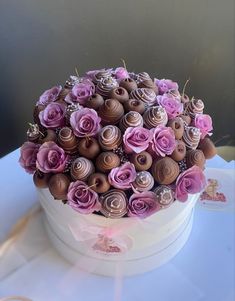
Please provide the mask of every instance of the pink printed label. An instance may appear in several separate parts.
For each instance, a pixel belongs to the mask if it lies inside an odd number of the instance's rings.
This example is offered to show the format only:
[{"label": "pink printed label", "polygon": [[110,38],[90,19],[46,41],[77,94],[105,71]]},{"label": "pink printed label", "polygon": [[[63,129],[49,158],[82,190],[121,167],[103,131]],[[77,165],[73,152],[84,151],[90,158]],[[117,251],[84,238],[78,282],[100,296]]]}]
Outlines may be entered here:
[{"label": "pink printed label", "polygon": [[235,209],[235,204],[234,200],[235,192],[235,175],[234,170],[207,168],[205,172],[207,183],[205,190],[201,193],[198,204],[207,209],[215,210],[219,210],[234,211]]},{"label": "pink printed label", "polygon": [[132,239],[125,235],[122,235],[113,237],[109,237],[105,235],[101,234],[99,234],[96,241],[92,246],[93,251],[104,254],[108,255],[109,254],[118,254],[127,252],[132,246]]}]

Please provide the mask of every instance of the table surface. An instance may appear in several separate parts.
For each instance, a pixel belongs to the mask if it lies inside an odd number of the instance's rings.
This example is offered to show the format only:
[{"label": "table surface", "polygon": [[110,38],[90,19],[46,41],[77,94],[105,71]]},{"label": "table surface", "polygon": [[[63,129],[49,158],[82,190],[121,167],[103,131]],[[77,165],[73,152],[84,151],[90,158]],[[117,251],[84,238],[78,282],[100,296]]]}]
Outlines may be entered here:
[{"label": "table surface", "polygon": [[[235,272],[234,268],[235,230],[235,217],[233,211],[215,211],[209,210],[197,205],[192,233],[184,248],[167,264],[151,272],[128,278],[106,278],[82,271],[68,263],[56,253],[50,244],[43,228],[40,214],[32,221],[20,242],[10,249],[6,257],[0,258],[0,297],[11,295],[20,295],[30,298],[34,301],[40,301],[81,300],[86,301],[93,300],[137,300],[156,300],[165,301],[169,300],[192,301],[196,300],[217,301],[229,301],[235,300]],[[37,204],[37,197],[32,181],[32,176],[25,173],[18,163],[19,151],[18,149],[0,160],[1,179],[0,184],[1,197],[0,202],[0,242],[4,240],[12,225],[30,209],[33,205]],[[221,158],[217,156],[206,164],[210,167],[234,169],[234,163],[228,164]]]}]

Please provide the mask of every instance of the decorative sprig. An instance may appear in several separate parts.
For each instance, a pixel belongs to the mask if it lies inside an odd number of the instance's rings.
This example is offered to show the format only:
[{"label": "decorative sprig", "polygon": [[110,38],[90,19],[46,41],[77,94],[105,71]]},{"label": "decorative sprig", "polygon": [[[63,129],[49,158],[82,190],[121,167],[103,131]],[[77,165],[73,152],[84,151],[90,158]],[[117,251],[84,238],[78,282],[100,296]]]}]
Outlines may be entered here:
[{"label": "decorative sprig", "polygon": [[187,84],[189,83],[190,79],[191,78],[188,78],[185,83],[183,87],[182,94],[183,98],[184,96]]},{"label": "decorative sprig", "polygon": [[75,67],[75,73],[77,77],[80,77],[78,71],[77,67]]},{"label": "decorative sprig", "polygon": [[125,69],[127,70],[127,68],[125,60],[122,58],[121,59],[121,60]]}]

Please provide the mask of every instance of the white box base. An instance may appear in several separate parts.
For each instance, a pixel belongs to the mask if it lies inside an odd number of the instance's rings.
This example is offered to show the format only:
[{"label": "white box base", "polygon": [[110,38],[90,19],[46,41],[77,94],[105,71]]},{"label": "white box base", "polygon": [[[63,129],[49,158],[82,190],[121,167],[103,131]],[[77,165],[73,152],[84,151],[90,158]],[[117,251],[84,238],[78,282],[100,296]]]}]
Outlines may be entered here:
[{"label": "white box base", "polygon": [[[139,223],[135,223],[130,228],[129,224],[130,218],[124,218],[116,220],[93,214],[89,215],[81,215],[69,207],[58,201],[54,200],[47,190],[39,190],[39,197],[45,213],[45,226],[51,241],[55,248],[66,260],[80,268],[96,274],[115,277],[119,273],[123,276],[129,276],[146,272],[156,268],[167,262],[178,253],[188,240],[191,230],[193,222],[194,208],[198,195],[192,195],[187,202],[182,203],[175,201],[169,208],[161,210],[152,216]],[[120,238],[131,242],[125,252],[107,252],[94,249],[94,244],[98,243],[100,232],[94,234],[90,232],[90,229],[100,230],[105,229],[122,227],[124,224],[123,231],[111,240],[111,245],[120,242]],[[79,240],[70,228],[73,223],[77,224],[75,228],[78,234],[85,233]]]}]

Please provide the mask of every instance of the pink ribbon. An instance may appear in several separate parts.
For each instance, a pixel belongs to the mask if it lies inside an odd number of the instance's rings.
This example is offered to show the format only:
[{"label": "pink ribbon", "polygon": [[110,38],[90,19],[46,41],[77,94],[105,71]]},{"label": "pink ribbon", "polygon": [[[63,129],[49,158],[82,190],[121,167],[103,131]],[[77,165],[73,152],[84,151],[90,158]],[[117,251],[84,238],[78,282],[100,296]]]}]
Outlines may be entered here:
[{"label": "pink ribbon", "polygon": [[119,253],[124,253],[129,250],[132,246],[132,241],[131,237],[126,234],[127,231],[138,224],[148,230],[153,231],[155,227],[148,227],[151,226],[151,222],[137,218],[124,218],[120,220],[117,220],[117,222],[110,226],[100,226],[88,221],[84,218],[80,218],[77,220],[72,222],[68,225],[71,232],[76,241],[82,242],[86,242],[89,250],[108,254]]}]

